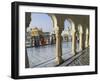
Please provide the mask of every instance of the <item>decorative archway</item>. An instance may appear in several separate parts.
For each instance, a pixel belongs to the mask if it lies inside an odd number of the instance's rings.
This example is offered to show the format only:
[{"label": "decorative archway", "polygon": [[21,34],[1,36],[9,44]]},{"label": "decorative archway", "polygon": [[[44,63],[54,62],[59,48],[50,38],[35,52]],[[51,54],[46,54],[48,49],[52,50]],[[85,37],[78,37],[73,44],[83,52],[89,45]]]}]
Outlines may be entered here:
[{"label": "decorative archway", "polygon": [[71,25],[71,29],[72,41],[72,53],[75,54],[76,52],[76,31],[75,24],[71,19],[67,19],[70,21]]},{"label": "decorative archway", "polygon": [[68,17],[64,19],[64,22],[67,20],[70,24],[69,30],[71,35],[71,48],[72,54],[75,54],[76,52],[76,30],[74,21],[69,17]]}]

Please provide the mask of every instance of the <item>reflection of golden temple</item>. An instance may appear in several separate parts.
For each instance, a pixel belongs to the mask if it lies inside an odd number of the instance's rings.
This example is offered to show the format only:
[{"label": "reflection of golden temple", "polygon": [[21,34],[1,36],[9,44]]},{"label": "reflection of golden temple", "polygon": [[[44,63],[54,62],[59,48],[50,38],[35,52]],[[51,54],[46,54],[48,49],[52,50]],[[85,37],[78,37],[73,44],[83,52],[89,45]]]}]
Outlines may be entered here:
[{"label": "reflection of golden temple", "polygon": [[31,36],[36,36],[43,35],[43,33],[42,29],[34,28],[32,28],[31,32]]}]

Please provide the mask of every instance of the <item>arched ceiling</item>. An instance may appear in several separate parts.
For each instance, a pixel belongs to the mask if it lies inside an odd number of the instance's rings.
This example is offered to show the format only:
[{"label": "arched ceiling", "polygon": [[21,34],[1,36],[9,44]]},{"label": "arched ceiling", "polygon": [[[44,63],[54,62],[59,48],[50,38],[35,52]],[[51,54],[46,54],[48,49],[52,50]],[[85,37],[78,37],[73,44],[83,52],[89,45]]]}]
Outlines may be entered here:
[{"label": "arched ceiling", "polygon": [[71,15],[67,14],[55,14],[56,17],[59,25],[60,25],[61,23],[62,25],[65,20],[66,19],[70,19],[74,22],[77,27],[79,23],[80,24],[83,26],[89,27],[89,16],[87,15],[73,15],[69,14]]}]

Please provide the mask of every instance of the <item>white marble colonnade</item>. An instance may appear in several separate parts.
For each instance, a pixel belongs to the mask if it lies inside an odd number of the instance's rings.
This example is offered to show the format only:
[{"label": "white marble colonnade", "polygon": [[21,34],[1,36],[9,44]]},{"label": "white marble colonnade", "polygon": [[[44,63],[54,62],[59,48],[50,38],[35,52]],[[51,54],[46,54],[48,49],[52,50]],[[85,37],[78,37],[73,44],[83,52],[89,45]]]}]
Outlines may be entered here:
[{"label": "white marble colonnade", "polygon": [[[54,15],[48,15],[51,16],[53,24],[55,35],[56,33],[56,52],[55,56],[56,54],[55,62],[56,60],[56,64],[61,64],[63,60],[62,57],[62,39],[61,34],[63,30],[63,28],[59,26],[58,25],[59,22],[56,20],[60,18],[58,18]],[[71,34],[72,32],[72,52],[74,56],[76,53],[76,29],[75,24],[71,19],[72,30]],[[83,38],[83,32],[82,25],[79,24],[79,48],[81,52],[83,49],[83,40],[82,42]],[[87,48],[89,45],[89,37],[88,30],[87,28],[85,33],[86,33],[85,47]],[[61,22],[63,22],[62,20]]]}]

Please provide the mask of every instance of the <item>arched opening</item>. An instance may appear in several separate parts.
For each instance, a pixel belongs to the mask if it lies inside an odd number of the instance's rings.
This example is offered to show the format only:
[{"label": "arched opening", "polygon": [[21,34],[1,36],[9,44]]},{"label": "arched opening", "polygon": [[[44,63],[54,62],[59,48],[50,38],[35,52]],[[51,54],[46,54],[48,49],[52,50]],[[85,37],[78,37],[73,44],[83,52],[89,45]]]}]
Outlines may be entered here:
[{"label": "arched opening", "polygon": [[[28,32],[27,38],[28,38],[32,41],[30,41],[30,46],[28,43],[26,47],[28,47],[27,50],[27,52],[29,60],[29,68],[36,67],[41,67],[54,66],[55,64],[54,62],[56,61],[54,60],[53,59],[55,58],[55,49],[56,45],[54,44],[56,44],[55,39],[56,41],[55,36],[54,27],[53,29],[54,25],[55,20],[54,22],[52,18],[49,14],[43,13],[31,13],[31,20],[32,18],[30,25],[27,29],[27,34]],[[45,64],[48,63],[50,61],[52,61],[53,60],[53,61],[53,63],[49,64]],[[27,44],[27,39],[26,41]]]},{"label": "arched opening", "polygon": [[71,24],[71,35],[72,39],[71,37],[72,43],[72,54],[76,54],[76,31],[75,24],[70,18],[69,20]]},{"label": "arched opening", "polygon": [[[62,45],[62,49],[63,59],[65,60],[73,56],[73,52],[75,54],[76,49],[75,51],[76,48],[75,45],[76,47],[75,38],[75,33],[76,35],[75,31],[76,33],[75,26],[74,22],[70,19],[66,19],[64,22],[64,29],[62,33],[62,40],[63,38]],[[73,37],[73,35],[74,35],[74,36]]]},{"label": "arched opening", "polygon": [[71,25],[70,21],[66,19],[64,22],[64,30],[62,32],[62,50],[63,54],[70,49],[71,49]]}]

